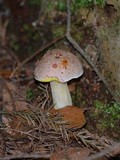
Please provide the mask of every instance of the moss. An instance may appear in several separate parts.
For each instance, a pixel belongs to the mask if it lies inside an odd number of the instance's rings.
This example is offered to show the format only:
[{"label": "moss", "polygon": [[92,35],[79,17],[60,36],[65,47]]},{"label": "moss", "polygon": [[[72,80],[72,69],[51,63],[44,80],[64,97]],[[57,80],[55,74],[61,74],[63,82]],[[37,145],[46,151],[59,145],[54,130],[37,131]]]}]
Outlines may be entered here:
[{"label": "moss", "polygon": [[[80,107],[78,106],[82,106],[86,105],[84,103],[86,102],[82,101],[82,95],[83,97],[82,92],[81,86],[77,85],[75,91],[71,93],[72,99],[74,105]],[[82,103],[82,104],[81,105],[81,103]]]},{"label": "moss", "polygon": [[116,130],[118,126],[118,125],[120,122],[120,104],[118,104],[114,102],[111,104],[104,104],[101,102],[97,100],[94,103],[95,110],[94,115],[93,113],[95,119],[98,119],[98,121],[101,125],[102,128],[107,128],[111,127],[109,128]]},{"label": "moss", "polygon": [[34,91],[30,88],[28,88],[26,92],[26,99],[28,100],[32,100],[35,96]]},{"label": "moss", "polygon": [[65,28],[63,28],[63,25],[62,27],[58,27],[57,29],[57,27],[52,31],[53,33],[54,38],[55,37],[59,37],[64,35],[65,33]]}]

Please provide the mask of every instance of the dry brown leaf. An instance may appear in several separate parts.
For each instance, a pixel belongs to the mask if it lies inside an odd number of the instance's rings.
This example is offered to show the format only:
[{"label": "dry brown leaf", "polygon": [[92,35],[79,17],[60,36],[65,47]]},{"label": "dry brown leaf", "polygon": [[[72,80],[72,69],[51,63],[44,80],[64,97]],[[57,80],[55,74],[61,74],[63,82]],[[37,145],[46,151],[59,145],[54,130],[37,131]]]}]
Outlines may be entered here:
[{"label": "dry brown leaf", "polygon": [[[18,93],[20,92],[17,86],[11,82],[5,82],[5,86],[4,87],[2,96],[4,105],[2,106],[4,106],[3,110],[8,112],[17,111],[27,111],[28,109],[28,104],[24,99],[22,100],[18,100],[22,97],[17,96],[23,93]],[[15,133],[11,130],[20,130],[22,128],[23,130],[23,126],[22,124],[24,119],[18,116],[14,118],[7,117],[6,115],[3,115],[2,118],[3,123],[6,125],[7,129],[7,133],[11,134],[9,135],[15,135],[16,137],[17,133]]]},{"label": "dry brown leaf", "polygon": [[50,160],[69,160],[67,159],[74,160],[87,160],[88,157],[90,153],[90,149],[86,148],[75,148],[71,147],[67,149],[68,150],[57,151],[52,154],[50,158]]},{"label": "dry brown leaf", "polygon": [[27,102],[23,100],[19,100],[20,98],[20,96],[18,100],[18,96],[16,99],[16,93],[23,94],[18,92],[20,92],[16,85],[11,82],[6,82],[6,85],[4,89],[3,90],[3,97],[2,95],[3,99],[4,107],[5,107],[4,109],[8,111],[13,111],[15,109],[16,111],[20,111],[27,110],[28,108],[28,104]]},{"label": "dry brown leaf", "polygon": [[51,114],[54,115],[60,114],[62,117],[63,121],[67,122],[69,124],[65,126],[69,128],[81,128],[85,125],[86,121],[84,113],[84,110],[75,106],[66,106],[66,107],[59,109],[55,110],[53,107],[51,110]]},{"label": "dry brown leaf", "polygon": [[0,70],[0,76],[4,77],[5,78],[9,78],[11,74],[13,71],[7,70]]}]

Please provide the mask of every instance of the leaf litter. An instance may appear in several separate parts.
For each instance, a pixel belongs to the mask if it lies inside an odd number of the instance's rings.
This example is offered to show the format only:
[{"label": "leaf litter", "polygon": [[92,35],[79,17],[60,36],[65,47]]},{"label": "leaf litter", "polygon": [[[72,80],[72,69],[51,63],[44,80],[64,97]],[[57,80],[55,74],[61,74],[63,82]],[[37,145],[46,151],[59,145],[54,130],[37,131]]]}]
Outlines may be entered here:
[{"label": "leaf litter", "polygon": [[[33,101],[27,101],[25,97],[25,89],[19,87],[10,81],[8,82],[5,80],[4,82],[5,84],[3,88],[2,97],[4,106],[2,110],[0,111],[0,115],[2,118],[0,126],[0,138],[1,142],[0,147],[0,157],[4,156],[13,155],[24,153],[30,153],[39,154],[43,155],[43,159],[47,155],[49,155],[50,159],[53,160],[57,157],[57,159],[61,157],[61,159],[76,159],[76,160],[80,158],[79,153],[81,156],[81,160],[82,160],[88,157],[90,153],[94,153],[102,150],[113,143],[113,141],[109,140],[105,137],[100,138],[99,136],[91,133],[84,128],[80,129],[73,128],[69,129],[66,126],[66,122],[63,121],[60,115],[53,116],[49,111],[52,106],[52,101],[50,95],[50,90],[48,84],[44,85],[40,84],[37,90],[38,93]],[[65,150],[66,147],[66,153],[64,153],[62,157],[60,156]],[[58,154],[58,150],[60,153]]]}]

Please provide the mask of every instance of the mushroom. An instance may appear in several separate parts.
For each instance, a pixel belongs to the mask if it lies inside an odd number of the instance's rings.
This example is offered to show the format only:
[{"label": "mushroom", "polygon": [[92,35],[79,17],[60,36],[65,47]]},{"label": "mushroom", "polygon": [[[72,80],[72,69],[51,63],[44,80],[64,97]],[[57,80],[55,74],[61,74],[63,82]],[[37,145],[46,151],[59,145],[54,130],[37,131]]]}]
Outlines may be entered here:
[{"label": "mushroom", "polygon": [[72,101],[71,97],[67,83],[69,80],[80,77],[83,73],[83,69],[81,63],[77,57],[73,54],[70,52],[58,49],[52,49],[54,50],[49,50],[41,59],[37,64],[34,73],[35,79],[41,82],[50,82],[51,89],[54,107],[55,110],[57,110],[65,108],[67,106],[72,106]]}]

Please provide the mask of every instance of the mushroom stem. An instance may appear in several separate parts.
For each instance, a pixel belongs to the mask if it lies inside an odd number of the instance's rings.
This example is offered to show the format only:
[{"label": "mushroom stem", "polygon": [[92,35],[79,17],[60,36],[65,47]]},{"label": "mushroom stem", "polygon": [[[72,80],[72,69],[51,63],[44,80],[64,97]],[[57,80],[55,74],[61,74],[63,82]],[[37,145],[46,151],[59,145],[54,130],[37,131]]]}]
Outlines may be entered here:
[{"label": "mushroom stem", "polygon": [[72,105],[72,101],[71,97],[67,83],[63,83],[55,81],[54,81],[50,82],[50,84],[52,93],[54,108],[57,109],[64,108],[64,107],[69,105],[70,106]]}]

